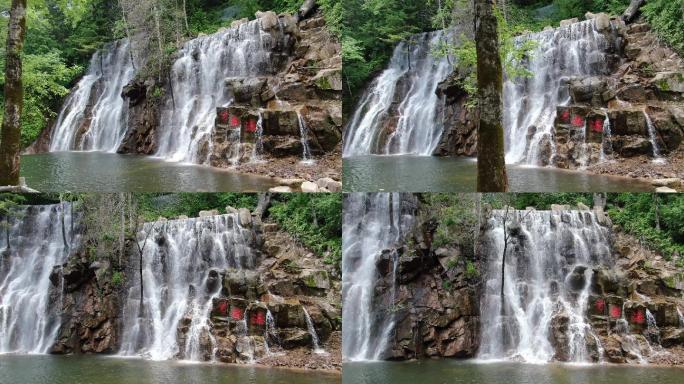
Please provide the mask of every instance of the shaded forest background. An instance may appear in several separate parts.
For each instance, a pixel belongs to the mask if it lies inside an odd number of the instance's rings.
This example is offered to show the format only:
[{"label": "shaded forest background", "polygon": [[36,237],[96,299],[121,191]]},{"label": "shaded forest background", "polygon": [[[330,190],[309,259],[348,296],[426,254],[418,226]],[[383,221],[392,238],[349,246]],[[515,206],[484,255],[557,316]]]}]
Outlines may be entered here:
[{"label": "shaded forest background", "polygon": [[[365,85],[380,71],[386,66],[396,44],[413,34],[442,28],[453,24],[455,20],[472,23],[469,17],[463,17],[463,10],[468,8],[471,0],[344,0],[343,15],[344,30],[342,38],[344,80],[346,83],[344,97],[344,108],[347,113],[352,110]],[[507,25],[499,28],[507,31],[510,35],[520,34],[524,31],[539,31],[548,25],[557,26],[560,20],[576,17],[582,20],[586,12],[604,12],[615,15],[622,14],[629,4],[628,0],[499,0],[498,5],[503,11]],[[684,0],[648,0],[641,9],[643,15],[661,39],[683,56],[684,53]]]},{"label": "shaded forest background", "polygon": [[[26,39],[23,53],[24,111],[22,118],[22,146],[28,146],[49,122],[56,118],[64,98],[87,69],[90,59],[94,52],[108,42],[126,37],[129,25],[124,20],[122,9],[155,9],[159,17],[161,35],[164,39],[159,61],[167,60],[184,42],[201,34],[209,34],[229,25],[232,21],[246,17],[252,19],[257,10],[296,13],[304,0],[32,0],[28,2]],[[339,36],[341,17],[341,0],[318,0],[332,30]],[[10,5],[10,0],[0,0],[0,67],[4,68],[5,49]],[[0,106],[3,101],[4,72],[0,76]],[[150,75],[150,70],[141,69],[139,76]],[[152,24],[154,20],[138,20],[139,22]],[[184,21],[179,28],[179,20],[187,21],[187,30]]]}]

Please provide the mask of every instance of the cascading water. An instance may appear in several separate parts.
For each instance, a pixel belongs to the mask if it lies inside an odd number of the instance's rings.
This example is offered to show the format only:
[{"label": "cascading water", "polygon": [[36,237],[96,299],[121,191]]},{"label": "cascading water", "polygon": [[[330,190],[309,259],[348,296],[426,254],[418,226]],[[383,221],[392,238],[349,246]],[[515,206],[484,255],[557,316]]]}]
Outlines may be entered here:
[{"label": "cascading water", "polygon": [[657,325],[656,320],[650,310],[646,309],[645,313],[646,317],[647,325],[647,335],[649,336],[649,340],[653,343],[659,346],[660,344],[660,330]]},{"label": "cascading water", "polygon": [[684,316],[681,311],[679,307],[677,307],[677,311],[679,320],[680,327],[684,328]]},{"label": "cascading water", "polygon": [[59,114],[53,130],[49,151],[91,150],[115,152],[124,138],[127,128],[127,116],[128,106],[121,94],[124,86],[132,80],[135,74],[135,70],[131,60],[129,42],[125,39],[108,44],[92,56],[87,73],[78,83],[67,98]]},{"label": "cascading water", "polygon": [[262,161],[263,147],[263,115],[261,111],[259,111],[257,123],[256,122],[255,142],[250,160],[257,163]]},{"label": "cascading water", "polygon": [[301,307],[304,313],[305,319],[307,326],[308,333],[310,334],[312,341],[313,349],[314,353],[320,354],[324,354],[326,353],[324,349],[320,347],[319,339],[315,330],[314,324],[308,312],[304,306]]},{"label": "cascading water", "polygon": [[662,162],[663,160],[657,140],[657,135],[656,130],[648,113],[644,109],[643,113],[647,124],[647,126],[649,137],[650,142],[652,146],[654,162]]},{"label": "cascading water", "polygon": [[[598,342],[587,320],[586,311],[591,287],[592,267],[602,265],[611,266],[613,261],[611,256],[609,230],[598,223],[596,215],[590,211],[543,211],[495,210],[488,222],[488,229],[485,235],[487,257],[484,294],[481,304],[482,336],[478,358],[487,359],[514,358],[529,362],[547,362],[554,359],[555,350],[550,340],[554,323],[567,321],[567,361],[589,362],[589,350],[586,341],[588,337]],[[504,250],[505,248],[504,294],[502,298],[501,291]],[[504,239],[504,219],[508,238],[507,246]]]},{"label": "cascading water", "polygon": [[17,217],[9,219],[10,225],[6,234],[0,237],[0,353],[48,353],[59,331],[60,323],[62,289],[62,278],[56,286],[51,286],[50,276],[55,266],[60,266],[66,262],[69,250],[78,245],[79,236],[71,231],[73,227],[71,211],[69,204],[60,205],[29,206],[16,209]]},{"label": "cascading water", "polygon": [[375,289],[379,274],[376,268],[376,260],[381,251],[398,244],[414,224],[413,211],[416,204],[415,198],[411,195],[395,193],[377,193],[371,194],[354,193],[345,195],[344,208],[343,237],[345,241],[343,245],[343,319],[343,357],[349,361],[364,360],[376,360],[381,358],[387,346],[388,330],[392,328],[393,317],[387,307],[379,303],[374,303]]},{"label": "cascading water", "polygon": [[600,161],[603,162],[608,160],[608,155],[613,153],[612,139],[611,126],[610,119],[606,111],[604,109],[605,117],[603,124],[602,143],[601,141]]},{"label": "cascading water", "polygon": [[629,328],[629,324],[625,316],[625,306],[626,302],[623,302],[621,310],[621,317],[617,322],[615,327],[617,331],[622,337],[622,348],[630,355],[636,357],[637,361],[641,364],[646,364],[647,362],[643,355],[639,344],[635,336],[630,333]]},{"label": "cascading water", "polygon": [[298,118],[298,122],[300,133],[300,138],[303,149],[302,156],[302,162],[310,162],[312,161],[309,144],[308,135],[308,129],[305,122],[303,117],[299,111],[297,113]]},{"label": "cascading water", "polygon": [[[597,30],[595,20],[588,20],[547,31],[526,35],[516,39],[516,45],[529,40],[536,42],[536,47],[532,51],[529,59],[520,63],[532,76],[527,78],[507,78],[504,87],[504,123],[506,147],[506,162],[536,165],[552,162],[555,149],[553,137],[553,129],[557,106],[566,105],[570,102],[569,93],[562,87],[569,77],[598,75],[606,72],[604,53],[608,46],[608,42],[604,35]],[[552,146],[550,151],[545,151],[544,146]]]},{"label": "cascading water", "polygon": [[285,40],[282,27],[276,37],[262,29],[262,20],[258,19],[218,33],[197,38],[186,43],[178,54],[178,59],[173,63],[170,76],[172,94],[165,95],[160,127],[164,127],[160,133],[158,150],[155,155],[175,161],[198,163],[206,163],[210,152],[207,148],[211,146],[210,138],[216,116],[216,108],[231,105],[232,97],[224,81],[228,78],[239,79],[270,75],[275,73],[281,60],[275,51]]},{"label": "cascading water", "polygon": [[[123,333],[120,355],[141,355],[157,360],[176,358],[191,360],[203,360],[202,338],[211,336],[209,330],[209,317],[212,300],[222,290],[218,270],[228,268],[254,268],[257,255],[253,247],[254,232],[239,225],[237,213],[206,217],[151,223],[146,223],[138,236],[138,242],[143,251],[143,302],[140,304],[140,276],[132,277],[133,285],[129,291],[123,314]],[[179,327],[182,322],[188,324],[184,347],[179,344]],[[133,266],[139,263],[139,255],[133,255],[131,262]]]},{"label": "cascading water", "polygon": [[437,114],[439,99],[436,92],[438,86],[453,70],[453,58],[437,55],[433,51],[443,40],[451,39],[452,31],[436,31],[412,36],[409,40],[399,43],[396,47],[387,69],[374,80],[369,89],[362,97],[346,129],[343,153],[345,157],[372,154],[400,154],[431,155],[437,146],[443,131],[443,120]]}]

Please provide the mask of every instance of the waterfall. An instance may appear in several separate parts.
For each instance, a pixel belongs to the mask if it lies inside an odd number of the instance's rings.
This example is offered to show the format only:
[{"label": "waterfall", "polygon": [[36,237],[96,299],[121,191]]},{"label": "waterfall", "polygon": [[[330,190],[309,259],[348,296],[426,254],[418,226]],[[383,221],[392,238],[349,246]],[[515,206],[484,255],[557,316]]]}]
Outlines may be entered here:
[{"label": "waterfall", "polygon": [[640,365],[641,364],[646,364],[647,362],[642,353],[638,342],[634,336],[630,333],[629,324],[625,316],[625,308],[626,300],[622,306],[620,319],[616,322],[616,330],[621,334],[622,338],[622,348],[629,354],[636,357]]},{"label": "waterfall", "polygon": [[343,245],[343,311],[343,357],[347,360],[380,360],[385,351],[389,334],[386,330],[392,328],[393,317],[387,305],[375,302],[375,288],[380,276],[376,266],[377,259],[383,250],[398,245],[413,225],[413,208],[417,203],[413,195],[394,193],[353,193],[345,195],[344,206],[343,237],[345,241]]},{"label": "waterfall", "polygon": [[[487,254],[484,294],[481,303],[482,335],[479,353],[481,359],[514,358],[529,362],[547,362],[553,360],[556,352],[551,340],[554,324],[567,324],[567,342],[559,341],[560,348],[566,348],[567,361],[584,362],[589,360],[589,351],[586,342],[587,336],[598,341],[587,320],[586,312],[594,266],[614,264],[611,255],[609,229],[599,224],[593,211],[543,211],[495,210],[489,220],[484,244]],[[503,299],[501,294],[503,250],[506,248]],[[509,244],[504,241],[504,220]]]},{"label": "waterfall", "polygon": [[319,354],[324,354],[326,353],[324,349],[320,347],[319,343],[319,339],[315,330],[313,322],[308,312],[304,306],[301,307],[304,313],[305,319],[307,326],[308,333],[310,334],[312,341],[313,349],[314,353]]},{"label": "waterfall", "polygon": [[263,115],[261,109],[258,114],[258,118],[256,126],[255,141],[250,161],[255,163],[262,162],[263,146]]},{"label": "waterfall", "polygon": [[443,120],[437,114],[439,99],[436,93],[438,85],[453,71],[453,58],[437,55],[432,51],[444,40],[452,38],[453,31],[436,31],[412,36],[407,41],[403,41],[396,46],[388,67],[373,81],[368,90],[362,97],[346,129],[343,153],[345,157],[370,154],[400,154],[431,155],[437,146],[443,131]]},{"label": "waterfall", "polygon": [[102,49],[93,54],[86,74],[78,83],[68,96],[60,111],[53,129],[49,151],[90,150],[116,152],[127,130],[127,104],[121,95],[124,86],[132,80],[135,74],[135,70],[130,58],[129,43],[124,39],[108,44]]},{"label": "waterfall", "polygon": [[270,338],[274,340],[279,344],[278,333],[276,327],[275,320],[270,310],[267,309],[266,316],[266,325],[264,335],[264,346],[266,351],[266,355],[268,356],[272,355],[268,342]]},{"label": "waterfall", "polygon": [[0,353],[48,353],[54,342],[60,327],[63,278],[58,282],[51,282],[50,278],[54,267],[59,267],[67,261],[68,250],[78,244],[78,236],[71,232],[72,220],[70,205],[66,204],[21,207],[15,211],[17,216],[9,219],[8,235],[0,236]]},{"label": "waterfall", "polygon": [[684,316],[681,311],[679,307],[677,307],[677,311],[680,325],[680,327],[684,328]]},{"label": "waterfall", "polygon": [[[504,85],[504,119],[507,163],[522,163],[534,165],[549,163],[553,160],[554,142],[554,123],[557,106],[566,105],[571,101],[569,94],[564,85],[569,77],[598,75],[606,72],[604,53],[608,46],[608,42],[604,35],[596,30],[595,20],[589,20],[546,31],[531,34],[516,38],[516,45],[528,40],[536,41],[536,45],[529,58],[520,64],[532,75],[527,78],[507,78]],[[547,145],[552,147],[551,153],[544,153]]]},{"label": "waterfall", "polygon": [[654,162],[662,162],[663,160],[657,141],[657,135],[656,130],[648,113],[644,110],[643,112],[647,125],[649,137],[652,146]]},{"label": "waterfall", "polygon": [[[602,138],[600,156],[600,161],[603,162],[607,160],[607,155],[613,153],[612,141],[611,124],[608,114],[604,109],[605,118],[603,123]],[[608,149],[608,151],[605,150]]]},{"label": "waterfall", "polygon": [[165,95],[161,117],[159,145],[156,155],[175,161],[198,163],[206,163],[210,154],[211,136],[216,116],[216,108],[230,105],[233,99],[230,90],[225,83],[226,78],[237,79],[271,75],[277,71],[281,58],[276,51],[283,43],[285,37],[281,27],[279,32],[268,33],[262,29],[261,20],[257,19],[234,28],[226,29],[215,34],[199,37],[186,43],[178,53],[177,59],[172,65],[170,77],[172,94]]},{"label": "waterfall", "polygon": [[646,316],[647,326],[647,332],[649,341],[659,346],[660,346],[660,330],[653,315],[648,308],[645,312]]},{"label": "waterfall", "polygon": [[312,162],[309,144],[308,135],[308,129],[305,122],[303,117],[299,111],[297,113],[298,118],[298,122],[300,133],[300,138],[303,149],[302,156],[302,162]]},{"label": "waterfall", "polygon": [[[138,244],[143,250],[143,286],[144,298],[141,306],[140,299],[140,276],[130,277],[132,282],[123,311],[123,333],[120,354],[128,356],[141,355],[157,360],[176,358],[191,360],[203,360],[208,353],[204,340],[209,340],[209,344],[214,345],[209,328],[209,317],[213,298],[219,295],[223,282],[218,270],[229,268],[255,268],[257,254],[253,247],[255,240],[254,232],[239,225],[237,213],[205,217],[145,223],[142,230],[138,235]],[[181,324],[187,326],[184,349],[179,340]],[[134,251],[130,265],[139,266],[139,255]]]}]

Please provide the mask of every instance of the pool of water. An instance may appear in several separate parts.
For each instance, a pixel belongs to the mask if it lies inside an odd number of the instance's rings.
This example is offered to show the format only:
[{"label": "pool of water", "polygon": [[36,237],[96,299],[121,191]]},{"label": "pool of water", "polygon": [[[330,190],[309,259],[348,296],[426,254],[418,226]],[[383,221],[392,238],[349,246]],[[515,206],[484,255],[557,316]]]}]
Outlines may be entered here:
[{"label": "pool of water", "polygon": [[81,191],[92,192],[156,192],[177,191],[181,192],[208,191],[227,191],[242,192],[265,191],[277,184],[271,178],[237,173],[209,167],[169,162],[152,157],[96,152],[56,152],[21,156],[21,176],[24,176],[29,187],[45,192]]},{"label": "pool of water", "polygon": [[[347,158],[343,162],[343,187],[345,191],[371,192],[376,191],[432,192],[476,192],[476,160],[468,158],[451,158],[412,156],[364,156]],[[635,192],[652,191],[653,187],[646,183],[626,178],[549,168],[513,166],[508,166],[509,191],[514,192]]]},{"label": "pool of water", "polygon": [[284,384],[288,383],[315,384],[340,384],[342,375],[332,373],[247,366],[216,364],[197,364],[163,361],[158,362],[139,359],[127,359],[97,356],[62,356],[40,355],[26,356],[6,355],[0,357],[0,384],[139,384],[205,384],[209,383],[222,384]]},{"label": "pool of water", "polygon": [[343,384],[414,384],[418,383],[431,384],[491,384],[495,383],[528,384],[642,384],[648,383],[669,384],[681,384],[684,380],[684,368],[678,368],[607,365],[591,365],[579,366],[563,364],[549,364],[537,365],[514,363],[481,363],[452,360],[426,360],[428,361],[399,362],[345,363],[343,367]]}]

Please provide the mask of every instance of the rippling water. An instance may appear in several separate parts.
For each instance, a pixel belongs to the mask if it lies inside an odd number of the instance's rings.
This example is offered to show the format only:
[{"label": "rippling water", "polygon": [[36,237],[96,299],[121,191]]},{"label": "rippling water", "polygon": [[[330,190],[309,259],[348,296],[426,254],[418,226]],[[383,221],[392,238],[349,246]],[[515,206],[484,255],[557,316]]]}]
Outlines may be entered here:
[{"label": "rippling water", "polygon": [[496,383],[537,384],[640,384],[648,383],[669,384],[682,384],[684,375],[684,368],[647,367],[612,365],[588,365],[582,366],[562,364],[545,364],[541,365],[510,363],[478,363],[453,360],[429,360],[416,362],[384,362],[362,363],[344,363],[343,384],[414,384],[418,383],[433,384],[492,384]]},{"label": "rippling water", "polygon": [[21,175],[25,177],[29,187],[45,192],[82,191],[93,192],[155,192],[176,191],[180,192],[207,191],[230,191],[239,192],[266,191],[277,184],[270,178],[252,175],[246,175],[209,167],[170,162],[151,157],[97,152],[57,152],[32,155],[21,156]]},{"label": "rippling water", "polygon": [[306,372],[299,370],[218,364],[194,364],[174,362],[167,362],[94,356],[62,356],[36,355],[30,356],[6,355],[0,357],[0,384],[70,384],[74,383],[83,384],[222,384],[234,383],[247,384],[284,384],[289,383],[312,384],[337,384],[341,382],[339,374],[312,371]]},{"label": "rippling water", "polygon": [[[345,191],[371,192],[376,191],[426,192],[474,192],[476,188],[476,160],[468,158],[446,158],[426,156],[364,156],[344,158],[343,181]],[[509,190],[515,192],[631,192],[653,191],[649,184],[626,178],[549,168],[508,166]]]}]

